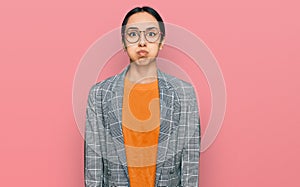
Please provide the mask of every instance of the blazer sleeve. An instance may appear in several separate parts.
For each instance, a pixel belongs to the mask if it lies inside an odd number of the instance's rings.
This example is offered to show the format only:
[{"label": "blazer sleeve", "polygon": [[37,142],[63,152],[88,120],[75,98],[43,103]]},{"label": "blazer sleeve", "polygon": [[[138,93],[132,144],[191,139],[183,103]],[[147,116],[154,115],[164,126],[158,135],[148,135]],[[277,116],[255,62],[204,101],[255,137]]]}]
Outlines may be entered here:
[{"label": "blazer sleeve", "polygon": [[200,150],[201,136],[200,120],[197,101],[195,93],[193,87],[192,89],[192,93],[188,96],[190,96],[186,114],[187,115],[186,128],[186,140],[183,148],[182,157],[181,164],[182,162],[181,169],[181,185],[185,187],[198,187],[199,169]]},{"label": "blazer sleeve", "polygon": [[100,141],[100,134],[98,126],[100,121],[97,121],[97,115],[101,116],[101,112],[96,112],[96,93],[97,89],[95,89],[95,84],[90,90],[88,97],[86,112],[86,124],[85,129],[84,152],[84,178],[86,187],[103,187],[103,161],[101,152]]}]

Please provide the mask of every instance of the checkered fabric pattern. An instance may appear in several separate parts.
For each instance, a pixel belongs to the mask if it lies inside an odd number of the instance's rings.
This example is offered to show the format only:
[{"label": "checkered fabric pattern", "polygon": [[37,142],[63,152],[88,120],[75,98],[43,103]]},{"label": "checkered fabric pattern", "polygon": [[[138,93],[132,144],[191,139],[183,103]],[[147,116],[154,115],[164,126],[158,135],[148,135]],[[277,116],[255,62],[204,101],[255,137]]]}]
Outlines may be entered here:
[{"label": "checkered fabric pattern", "polygon": [[[200,121],[198,107],[195,92],[192,85],[173,76],[167,74],[158,69],[157,73],[159,89],[160,103],[160,129],[156,167],[156,175],[155,186],[176,187],[176,186],[191,187],[198,187],[200,147],[201,134],[200,131]],[[84,178],[86,187],[102,187],[106,186],[129,187],[129,181],[123,135],[122,134],[122,108],[124,81],[125,75],[131,65],[128,65],[121,73],[111,77],[92,86],[89,93],[86,111],[86,121],[84,153]]]}]

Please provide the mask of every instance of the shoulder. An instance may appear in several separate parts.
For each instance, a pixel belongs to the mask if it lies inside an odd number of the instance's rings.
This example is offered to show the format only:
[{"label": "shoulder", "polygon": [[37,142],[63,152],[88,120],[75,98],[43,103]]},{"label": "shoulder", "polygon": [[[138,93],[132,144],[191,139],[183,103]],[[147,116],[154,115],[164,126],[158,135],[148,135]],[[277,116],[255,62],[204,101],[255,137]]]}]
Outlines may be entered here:
[{"label": "shoulder", "polygon": [[118,78],[119,74],[116,74],[118,75],[111,76],[103,80],[92,85],[89,92],[89,96],[96,96],[103,95],[103,93],[106,93],[111,91],[112,87],[112,85],[116,82],[114,81]]},{"label": "shoulder", "polygon": [[91,88],[91,89],[98,90],[104,90],[102,89],[106,90],[110,88],[110,87],[114,82],[114,81],[118,75],[114,75],[114,76],[109,77],[101,81],[94,84]]},{"label": "shoulder", "polygon": [[123,82],[123,79],[126,73],[130,66],[128,65],[119,73],[115,75],[109,77],[93,85],[92,86],[90,90],[98,93],[101,92],[101,93],[104,92],[119,91],[122,86]]},{"label": "shoulder", "polygon": [[188,82],[174,76],[163,72],[161,70],[161,73],[163,76],[165,80],[171,87],[171,88],[175,90],[179,97],[179,98],[186,99],[190,98],[193,99],[196,97],[195,92],[195,90],[192,84]]}]

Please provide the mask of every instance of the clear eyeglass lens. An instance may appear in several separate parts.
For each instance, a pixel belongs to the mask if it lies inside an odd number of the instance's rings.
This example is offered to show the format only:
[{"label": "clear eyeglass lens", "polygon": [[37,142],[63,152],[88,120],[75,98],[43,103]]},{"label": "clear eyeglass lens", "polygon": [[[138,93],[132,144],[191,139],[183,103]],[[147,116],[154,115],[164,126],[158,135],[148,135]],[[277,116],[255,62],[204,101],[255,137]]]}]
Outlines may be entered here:
[{"label": "clear eyeglass lens", "polygon": [[150,29],[145,31],[145,36],[147,40],[147,41],[151,42],[155,42],[158,38],[159,37],[159,33],[158,29]]},{"label": "clear eyeglass lens", "polygon": [[128,30],[126,33],[126,38],[128,42],[133,43],[139,40],[139,34],[138,30]]}]

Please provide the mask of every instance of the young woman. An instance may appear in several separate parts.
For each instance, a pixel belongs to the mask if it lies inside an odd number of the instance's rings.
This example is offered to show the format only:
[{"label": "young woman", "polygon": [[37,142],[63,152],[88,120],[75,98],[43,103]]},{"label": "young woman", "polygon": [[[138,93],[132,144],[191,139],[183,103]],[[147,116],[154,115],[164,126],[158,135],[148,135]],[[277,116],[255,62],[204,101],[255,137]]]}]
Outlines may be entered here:
[{"label": "young woman", "polygon": [[152,7],[137,7],[128,12],[124,19],[121,30],[123,46],[130,60],[130,64],[120,73],[96,84],[91,88],[88,99],[85,140],[85,186],[126,186],[135,187],[174,186],[194,187],[198,186],[200,146],[200,122],[196,96],[192,85],[177,78],[163,72],[157,68],[156,59],[164,44],[165,28],[163,21],[159,14]]}]

